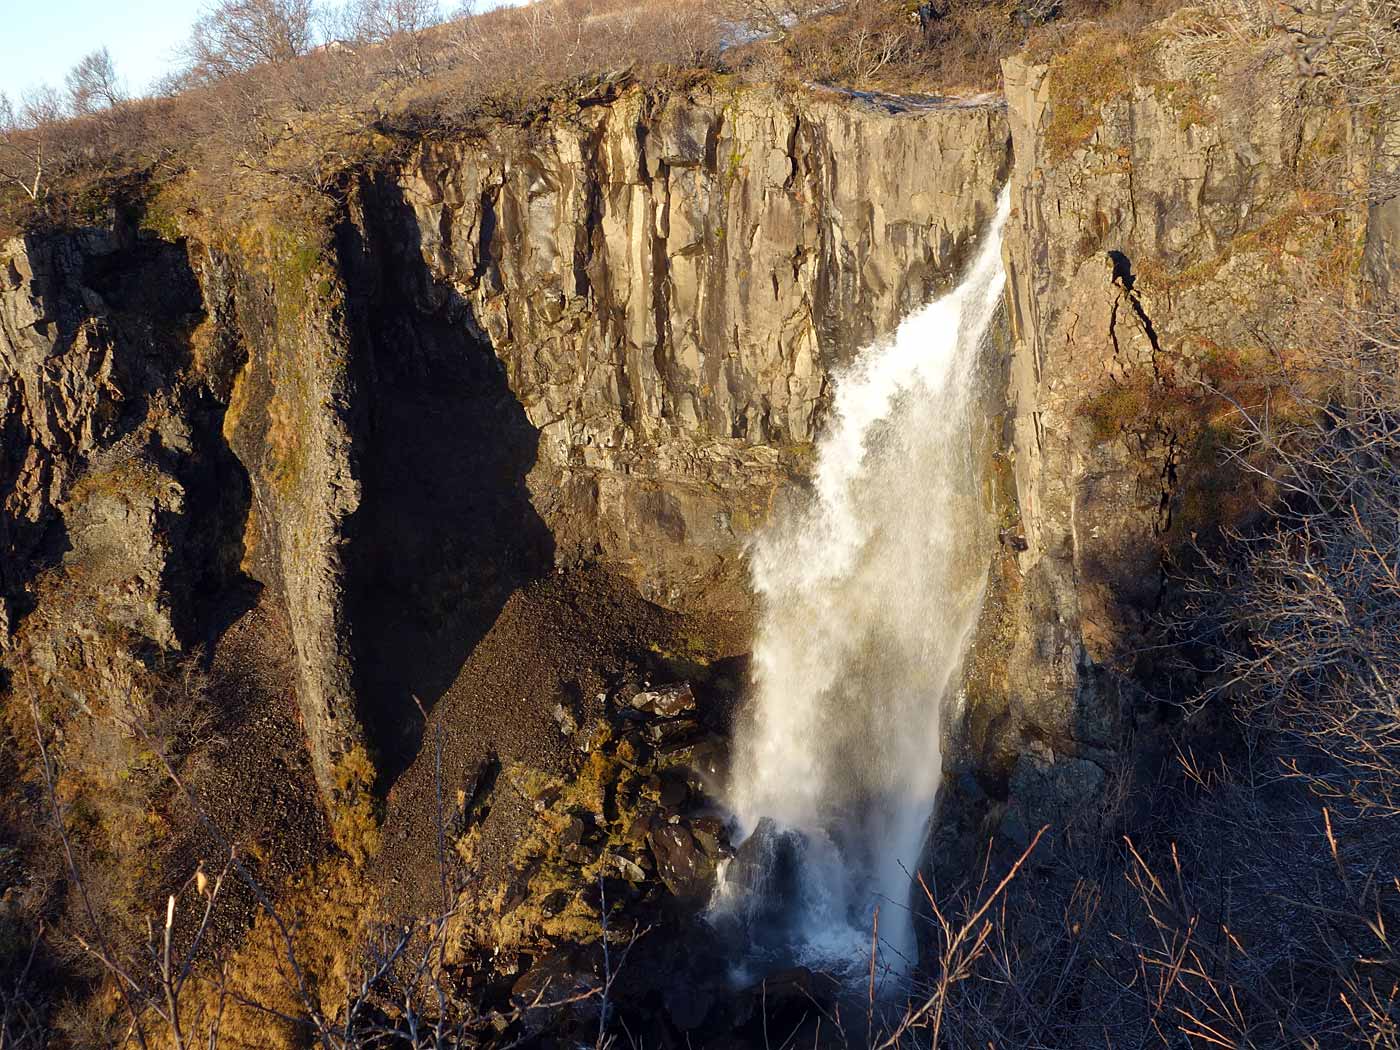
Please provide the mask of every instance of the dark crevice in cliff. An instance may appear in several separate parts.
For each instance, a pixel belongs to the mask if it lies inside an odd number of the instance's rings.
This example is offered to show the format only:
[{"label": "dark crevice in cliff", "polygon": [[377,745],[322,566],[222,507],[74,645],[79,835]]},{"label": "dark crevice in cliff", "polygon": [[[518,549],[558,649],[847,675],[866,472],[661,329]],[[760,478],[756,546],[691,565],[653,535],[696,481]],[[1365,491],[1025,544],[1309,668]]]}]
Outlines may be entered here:
[{"label": "dark crevice in cliff", "polygon": [[481,207],[478,243],[478,265],[473,277],[475,283],[480,283],[497,264],[498,260],[495,245],[498,223],[497,207],[500,194],[500,187],[494,185],[487,188],[481,196]]},{"label": "dark crevice in cliff", "polygon": [[[29,562],[37,556],[42,557],[43,537],[48,521],[27,520],[26,516],[6,510],[0,516],[0,570],[0,596],[14,600],[20,596],[24,583],[39,567]],[[24,412],[22,379],[16,374],[9,380],[5,396],[0,402],[0,418],[4,425],[0,432],[0,491],[14,492],[27,466],[29,431]]]},{"label": "dark crevice in cliff", "polygon": [[123,215],[112,230],[62,234],[45,241],[26,242],[31,258],[40,262],[35,285],[43,300],[44,326],[52,326],[54,344],[45,354],[43,403],[25,404],[26,388],[16,375],[8,385],[0,458],[0,481],[6,491],[26,490],[28,513],[19,518],[0,513],[0,593],[14,599],[14,623],[29,609],[30,599],[21,593],[38,574],[59,564],[73,546],[64,517],[74,484],[84,479],[103,493],[110,473],[127,463],[142,463],[175,479],[183,491],[179,509],[157,511],[157,534],[169,538],[174,552],[161,571],[175,635],[186,649],[207,646],[248,606],[256,587],[241,571],[241,539],[251,500],[247,475],[221,434],[226,403],[204,372],[193,373],[192,332],[206,314],[202,292],[184,245],[140,235]]},{"label": "dark crevice in cliff", "polygon": [[800,169],[799,154],[800,144],[805,134],[804,122],[800,109],[794,107],[791,111],[793,119],[793,124],[785,145],[785,151],[789,165],[789,172],[783,188],[790,193],[794,189]]},{"label": "dark crevice in cliff", "polygon": [[572,267],[575,297],[582,300],[590,298],[593,286],[590,272],[601,236],[605,204],[601,175],[605,170],[603,141],[606,130],[606,124],[600,124],[588,137],[585,144],[585,153],[592,161],[585,169],[585,186],[586,208],[583,222],[575,228]]},{"label": "dark crevice in cliff", "polygon": [[1173,521],[1173,501],[1179,485],[1178,465],[1181,455],[1177,436],[1174,432],[1168,435],[1167,449],[1161,473],[1161,491],[1156,522],[1153,529],[1157,535],[1164,535],[1170,532]]},{"label": "dark crevice in cliff", "polygon": [[202,390],[193,393],[187,412],[193,434],[189,450],[168,452],[172,461],[169,468],[184,489],[184,507],[179,528],[184,540],[166,566],[164,590],[172,596],[173,625],[183,646],[203,648],[213,645],[231,625],[255,605],[262,587],[242,571],[245,529],[252,506],[252,488],[246,471],[225,440],[221,430],[227,407]]},{"label": "dark crevice in cliff", "polygon": [[[671,317],[671,284],[667,239],[658,233],[651,237],[653,308],[655,331],[655,340],[653,350],[653,363],[658,375],[663,377],[663,391],[679,384],[673,382],[675,369],[672,362]],[[674,418],[677,405],[670,397],[664,397],[661,410],[662,419]]]},{"label": "dark crevice in cliff", "polygon": [[706,131],[704,150],[704,169],[712,177],[718,175],[720,168],[719,148],[722,135],[726,127],[726,114],[721,110],[708,125]]},{"label": "dark crevice in cliff", "polygon": [[452,288],[432,278],[422,258],[417,225],[398,185],[387,179],[362,184],[363,224],[342,223],[338,243],[350,300],[353,366],[364,405],[364,423],[355,438],[362,490],[360,506],[348,525],[347,600],[358,697],[368,738],[377,750],[382,781],[389,783],[416,753],[423,729],[418,704],[429,711],[448,688],[511,594],[553,568],[553,537],[531,504],[524,479],[535,462],[539,439],[467,303]]}]

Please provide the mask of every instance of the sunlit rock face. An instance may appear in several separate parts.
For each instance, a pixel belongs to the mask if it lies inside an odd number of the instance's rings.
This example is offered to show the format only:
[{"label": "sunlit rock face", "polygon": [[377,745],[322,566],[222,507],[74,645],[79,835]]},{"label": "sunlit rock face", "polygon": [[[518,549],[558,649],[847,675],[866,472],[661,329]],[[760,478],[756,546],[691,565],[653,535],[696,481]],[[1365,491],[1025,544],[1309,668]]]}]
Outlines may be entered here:
[{"label": "sunlit rock face", "polygon": [[[1342,110],[1310,102],[1281,55],[1263,78],[1240,57],[1216,55],[1207,78],[1184,47],[1157,47],[1118,93],[1085,102],[1067,87],[1074,69],[1096,62],[1092,39],[1048,66],[1019,55],[1004,62],[1005,86],[1013,143],[1012,216],[1006,236],[1007,304],[1013,343],[1010,364],[1011,472],[1025,549],[1016,554],[1018,586],[1011,602],[1020,630],[1007,648],[1008,721],[1021,723],[1021,745],[1038,738],[1057,751],[1102,756],[1117,741],[1119,704],[1098,670],[1130,674],[1163,592],[1162,554],[1248,512],[1254,482],[1233,472],[1219,450],[1230,426],[1227,396],[1311,345],[1320,345],[1334,316],[1316,304],[1356,288],[1368,226],[1365,208],[1336,196],[1336,172],[1350,171],[1361,184],[1385,151]],[[1384,270],[1382,216],[1370,221],[1372,267]],[[1265,345],[1284,355],[1270,362]]]},{"label": "sunlit rock face", "polygon": [[63,546],[65,503],[86,473],[129,463],[172,476],[127,546],[155,551],[146,579],[151,628],[205,642],[247,607],[239,588],[262,587],[260,602],[275,611],[321,791],[331,792],[371,720],[371,745],[443,691],[510,593],[536,578],[586,561],[622,575],[647,598],[676,610],[748,614],[753,608],[743,550],[792,481],[805,478],[830,394],[828,373],[948,285],[990,215],[1009,160],[1006,119],[1000,104],[944,105],[815,93],[789,98],[761,88],[652,93],[633,88],[564,108],[529,128],[499,125],[480,138],[426,141],[406,163],[354,179],[322,255],[265,237],[223,238],[194,221],[188,240],[172,244],[122,219],[116,229],[47,237],[6,247],[0,285],[5,571],[6,637],[53,545]]},{"label": "sunlit rock face", "polygon": [[483,142],[425,145],[401,173],[364,186],[364,208],[378,217],[379,239],[417,258],[413,300],[426,312],[454,309],[490,344],[540,441],[529,488],[565,559],[598,552],[636,580],[648,598],[677,607],[746,608],[749,600],[739,549],[765,519],[780,481],[805,473],[829,392],[828,372],[946,286],[994,208],[996,187],[1008,164],[1006,119],[1000,106],[860,102],[836,94],[786,98],[762,89],[652,97],[636,91],[532,128],[495,128]]}]

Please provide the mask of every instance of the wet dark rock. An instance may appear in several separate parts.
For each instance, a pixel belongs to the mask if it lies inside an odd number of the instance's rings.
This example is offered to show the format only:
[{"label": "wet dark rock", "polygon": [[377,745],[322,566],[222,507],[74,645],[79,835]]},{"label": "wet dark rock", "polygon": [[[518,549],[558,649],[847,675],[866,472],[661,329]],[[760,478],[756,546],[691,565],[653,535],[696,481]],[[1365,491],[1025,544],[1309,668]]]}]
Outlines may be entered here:
[{"label": "wet dark rock", "polygon": [[712,886],[716,870],[715,858],[703,849],[683,822],[666,825],[649,833],[648,842],[657,866],[658,875],[668,890],[677,897],[692,898],[707,895]]},{"label": "wet dark rock", "polygon": [[1105,778],[1105,772],[1094,763],[1083,759],[1048,760],[1043,756],[1024,754],[1017,762],[1010,779],[1008,808],[1001,822],[1001,837],[1015,848],[1024,849],[1038,830],[1048,824],[1057,833],[1093,818],[1093,809],[1101,794]]},{"label": "wet dark rock", "polygon": [[728,745],[724,737],[696,725],[690,733],[677,733],[658,749],[668,767],[687,766],[702,786],[702,794],[712,794],[724,782],[726,774]]},{"label": "wet dark rock", "polygon": [[692,719],[685,718],[652,723],[647,728],[648,736],[656,746],[658,753],[672,764],[678,761],[688,761],[690,751],[697,743],[708,735],[704,728]]},{"label": "wet dark rock", "polygon": [[698,742],[692,749],[689,758],[690,768],[708,785],[706,790],[711,792],[726,781],[728,774],[728,741],[719,735],[714,735]]},{"label": "wet dark rock", "polygon": [[614,693],[612,700],[614,715],[620,719],[632,716],[635,712],[631,704],[631,700],[642,691],[642,687],[634,683],[629,683],[621,687]]},{"label": "wet dark rock", "polygon": [[560,834],[559,840],[561,845],[567,848],[582,843],[588,830],[587,826],[583,818],[575,814]]},{"label": "wet dark rock", "polygon": [[555,787],[549,787],[535,797],[532,804],[535,811],[541,813],[546,811],[557,803],[562,794],[561,788]]},{"label": "wet dark rock", "polygon": [[530,966],[511,987],[511,1001],[522,1011],[521,1022],[526,1033],[531,1036],[560,1033],[568,1026],[595,1023],[602,1003],[600,993],[605,981],[600,952],[589,947],[569,952],[563,951],[547,955]]},{"label": "wet dark rock", "polygon": [[686,803],[690,794],[690,788],[683,775],[669,773],[661,778],[660,783],[659,800],[662,807],[669,809],[678,809]]},{"label": "wet dark rock", "polygon": [[628,827],[625,838],[628,843],[640,846],[645,845],[648,835],[655,829],[661,826],[661,822],[654,812],[644,812],[636,816]]},{"label": "wet dark rock", "polygon": [[609,859],[614,869],[629,883],[640,883],[646,881],[646,872],[636,863],[620,855],[613,854]]},{"label": "wet dark rock", "polygon": [[828,1013],[840,994],[840,984],[834,977],[799,966],[778,970],[766,975],[738,995],[734,1003],[735,1029],[746,1033],[751,1030],[764,1031],[767,1026],[777,1025],[789,1029],[797,1023],[814,1021],[824,1013]]},{"label": "wet dark rock", "polygon": [[465,780],[459,793],[460,827],[452,830],[458,836],[469,826],[483,819],[489,810],[490,800],[501,771],[501,764],[496,754],[489,754],[477,764],[472,772]]},{"label": "wet dark rock", "polygon": [[624,763],[635,768],[645,766],[650,760],[651,750],[641,733],[635,731],[628,734],[619,742],[616,752],[618,758]]},{"label": "wet dark rock", "polygon": [[565,890],[558,890],[545,897],[540,904],[541,913],[546,917],[551,918],[563,913],[572,899],[572,894]]},{"label": "wet dark rock", "polygon": [[673,985],[664,992],[663,1000],[671,1022],[678,1028],[687,1032],[697,1030],[704,1024],[717,1000],[716,988],[686,982]]},{"label": "wet dark rock", "polygon": [[709,856],[717,861],[733,856],[734,851],[729,843],[728,830],[723,821],[717,817],[711,816],[694,817],[690,822],[691,833],[699,845]]},{"label": "wet dark rock", "polygon": [[[939,792],[936,818],[932,824],[928,847],[925,851],[922,870],[926,883],[936,895],[965,881],[968,871],[974,871],[984,858],[988,842],[999,837],[998,826],[1005,804],[990,797],[977,778],[966,768],[949,771]],[[921,931],[932,925],[920,923],[915,928]],[[921,910],[925,905],[920,899],[915,905]]]},{"label": "wet dark rock", "polygon": [[579,867],[584,867],[592,863],[596,859],[597,853],[588,847],[580,844],[564,846],[563,853],[564,859],[569,863]]},{"label": "wet dark rock", "polygon": [[691,765],[686,765],[677,769],[677,774],[683,778],[691,795],[698,799],[709,797],[715,794],[720,785],[714,780],[698,771]]},{"label": "wet dark rock", "polygon": [[[755,829],[736,849],[733,863],[727,873],[727,881],[755,892],[794,887],[798,869],[797,863],[805,842],[798,832],[780,827],[774,820],[764,817]],[[776,892],[773,896],[786,896],[785,892]]]},{"label": "wet dark rock", "polygon": [[632,708],[663,718],[674,718],[695,712],[696,700],[690,684],[684,682],[637,693],[629,701]]}]

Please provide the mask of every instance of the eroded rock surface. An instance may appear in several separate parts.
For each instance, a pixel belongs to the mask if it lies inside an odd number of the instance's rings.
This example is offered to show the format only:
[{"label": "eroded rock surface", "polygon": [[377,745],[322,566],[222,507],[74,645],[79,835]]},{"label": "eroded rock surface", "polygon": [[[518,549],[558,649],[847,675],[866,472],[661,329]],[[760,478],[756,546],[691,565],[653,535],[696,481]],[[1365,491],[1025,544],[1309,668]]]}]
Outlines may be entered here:
[{"label": "eroded rock surface", "polygon": [[[632,581],[644,597],[677,610],[743,613],[751,607],[741,550],[786,485],[805,476],[833,370],[950,280],[988,215],[1007,165],[1007,122],[999,105],[876,104],[818,92],[791,98],[750,88],[667,94],[630,89],[565,110],[530,128],[497,126],[483,139],[426,143],[404,167],[362,177],[350,190],[337,230],[319,245],[277,222],[229,237],[198,216],[179,245],[144,232],[66,234],[6,249],[0,299],[4,450],[5,638],[25,611],[37,573],[60,556],[70,523],[96,520],[93,543],[151,554],[139,573],[148,630],[208,643],[240,609],[215,616],[211,599],[243,579],[264,587],[288,626],[300,717],[323,794],[343,789],[347,764],[368,740],[391,770],[417,746],[417,705],[433,706],[514,591],[558,569],[596,562]],[[109,498],[67,508],[80,477],[118,468],[169,495],[119,514]]]},{"label": "eroded rock surface", "polygon": [[[1019,515],[1012,619],[1021,625],[1008,647],[1005,684],[1022,741],[1041,739],[1062,753],[1101,757],[1119,740],[1119,696],[1101,672],[1129,673],[1162,591],[1162,556],[1197,535],[1248,513],[1252,484],[1223,463],[1232,396],[1275,367],[1262,346],[1288,354],[1322,332],[1319,296],[1342,293],[1358,277],[1365,210],[1334,195],[1338,172],[1365,169],[1373,144],[1340,110],[1307,104],[1297,78],[1222,65],[1207,79],[1181,39],[1155,36],[1123,90],[1103,99],[1074,99],[1056,87],[1070,62],[1095,62],[1093,37],[1077,51],[1042,66],[1019,56],[1004,64],[1014,150],[1013,213],[1007,236],[1008,310],[1014,343],[1009,401],[1012,423],[1010,463]],[[1256,90],[1237,90],[1245,76]]]},{"label": "eroded rock surface", "polygon": [[534,129],[496,128],[484,142],[426,145],[398,177],[377,183],[370,194],[380,211],[398,214],[386,235],[418,249],[427,271],[420,298],[427,304],[458,296],[505,368],[508,384],[540,438],[529,488],[565,559],[599,554],[636,580],[647,598],[677,607],[739,608],[749,603],[738,548],[766,518],[779,483],[804,471],[834,368],[947,283],[991,212],[1006,163],[1005,120],[998,106],[870,106],[834,96],[781,97],[761,89],[656,98],[636,91]]}]

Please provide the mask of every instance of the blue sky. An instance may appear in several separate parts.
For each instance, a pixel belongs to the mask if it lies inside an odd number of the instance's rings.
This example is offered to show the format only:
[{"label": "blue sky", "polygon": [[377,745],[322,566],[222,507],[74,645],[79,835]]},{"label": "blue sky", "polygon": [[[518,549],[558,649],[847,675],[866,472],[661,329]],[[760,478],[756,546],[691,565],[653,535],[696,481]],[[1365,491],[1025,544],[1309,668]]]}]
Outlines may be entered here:
[{"label": "blue sky", "polygon": [[[84,55],[105,45],[110,51],[117,69],[131,92],[141,94],[173,66],[175,49],[182,43],[207,0],[0,0],[4,28],[0,35],[0,89],[15,97],[27,88],[45,82],[61,88],[66,72]],[[447,0],[442,5],[445,10],[458,6],[456,0]]]},{"label": "blue sky", "polygon": [[204,3],[200,0],[3,0],[5,30],[0,36],[0,88],[14,97],[28,87],[45,82],[61,88],[66,72],[87,53],[106,45],[129,90],[140,93],[167,71],[174,61],[173,51],[183,41]]}]

